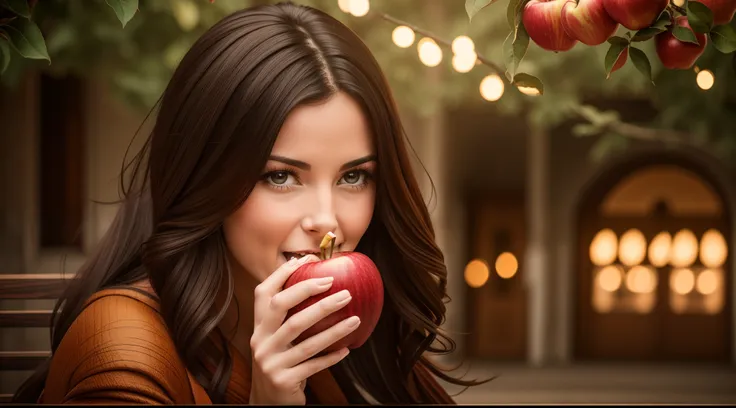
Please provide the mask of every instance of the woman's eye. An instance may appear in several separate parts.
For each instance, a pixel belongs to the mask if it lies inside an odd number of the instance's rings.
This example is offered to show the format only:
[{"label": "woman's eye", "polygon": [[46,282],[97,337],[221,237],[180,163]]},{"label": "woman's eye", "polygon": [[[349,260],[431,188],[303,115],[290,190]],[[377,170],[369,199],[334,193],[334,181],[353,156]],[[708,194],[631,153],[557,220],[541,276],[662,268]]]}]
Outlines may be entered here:
[{"label": "woman's eye", "polygon": [[285,184],[288,180],[290,175],[288,172],[280,171],[279,172],[275,172],[270,174],[268,177],[269,181],[276,185],[281,185]]},{"label": "woman's eye", "polygon": [[346,184],[356,184],[360,182],[362,174],[359,172],[352,171],[354,172],[349,172],[344,175],[343,178]]}]

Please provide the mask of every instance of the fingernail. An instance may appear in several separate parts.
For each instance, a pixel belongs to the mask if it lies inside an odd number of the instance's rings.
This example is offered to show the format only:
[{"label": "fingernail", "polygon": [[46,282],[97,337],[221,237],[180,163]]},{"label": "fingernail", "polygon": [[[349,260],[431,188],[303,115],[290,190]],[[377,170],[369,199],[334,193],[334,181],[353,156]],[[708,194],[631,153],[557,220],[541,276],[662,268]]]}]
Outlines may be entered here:
[{"label": "fingernail", "polygon": [[291,257],[288,262],[288,264],[292,265],[296,263],[297,259],[296,257]]},{"label": "fingernail", "polygon": [[318,279],[317,283],[319,286],[323,286],[329,284],[330,284],[334,281],[334,277],[324,277],[319,279]]},{"label": "fingernail", "polygon": [[348,295],[348,297],[341,299],[336,302],[336,306],[339,307],[349,303],[352,298],[352,297]]},{"label": "fingernail", "polygon": [[357,327],[360,323],[360,318],[357,316],[352,316],[346,320],[346,325],[348,328],[352,328]]},{"label": "fingernail", "polygon": [[336,300],[340,301],[343,300],[348,299],[351,297],[350,292],[346,289],[343,290],[337,293]]}]

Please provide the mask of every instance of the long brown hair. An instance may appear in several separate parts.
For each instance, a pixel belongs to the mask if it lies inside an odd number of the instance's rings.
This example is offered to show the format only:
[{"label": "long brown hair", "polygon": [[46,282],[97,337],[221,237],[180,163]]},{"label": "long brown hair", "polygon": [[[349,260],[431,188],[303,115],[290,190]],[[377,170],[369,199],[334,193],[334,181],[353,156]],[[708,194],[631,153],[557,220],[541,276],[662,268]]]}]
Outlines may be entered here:
[{"label": "long brown hair", "polygon": [[[298,105],[325,100],[337,92],[345,92],[358,102],[369,121],[375,141],[378,167],[376,206],[373,220],[356,250],[370,256],[381,270],[385,286],[385,307],[375,330],[367,343],[333,368],[356,382],[380,403],[439,403],[431,390],[421,390],[418,398],[408,391],[407,379],[415,364],[420,364],[451,384],[472,385],[477,383],[452,378],[427,359],[426,353],[451,353],[456,344],[439,329],[445,318],[447,271],[441,251],[436,244],[431,220],[410,164],[405,136],[389,86],[376,60],[358,36],[342,23],[317,9],[286,3],[254,7],[233,13],[210,28],[185,55],[164,92],[151,135],[128,169],[132,178],[121,177],[125,198],[116,217],[97,249],[56,304],[51,332],[53,353],[88,298],[101,289],[149,278],[160,299],[162,314],[180,354],[190,371],[202,381],[214,402],[222,402],[231,362],[229,356],[203,346],[225,312],[211,313],[223,281],[228,282],[226,306],[232,299],[233,290],[221,228],[224,219],[243,203],[258,180],[281,127],[289,113]],[[48,373],[48,361],[16,392],[15,402],[36,402]],[[213,362],[218,369],[211,373],[204,369],[203,361]]]}]

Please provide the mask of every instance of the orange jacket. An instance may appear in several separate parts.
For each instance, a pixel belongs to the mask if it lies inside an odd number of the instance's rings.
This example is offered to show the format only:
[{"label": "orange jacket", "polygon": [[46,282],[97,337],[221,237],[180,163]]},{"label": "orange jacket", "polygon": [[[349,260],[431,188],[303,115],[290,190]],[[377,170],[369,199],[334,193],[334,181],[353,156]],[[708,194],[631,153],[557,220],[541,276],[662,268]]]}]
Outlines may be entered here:
[{"label": "orange jacket", "polygon": [[[205,390],[193,377],[180,358],[159,311],[159,305],[149,286],[136,289],[106,289],[95,294],[87,302],[84,310],[70,327],[56,351],[51,362],[44,390],[38,403],[49,404],[213,404]],[[230,344],[233,360],[232,373],[225,396],[226,404],[248,404],[250,392],[250,363]],[[319,405],[346,404],[347,399],[328,369],[308,378],[307,385]],[[454,403],[428,371],[417,364],[411,383],[418,382],[435,395],[440,395],[449,405]]]}]

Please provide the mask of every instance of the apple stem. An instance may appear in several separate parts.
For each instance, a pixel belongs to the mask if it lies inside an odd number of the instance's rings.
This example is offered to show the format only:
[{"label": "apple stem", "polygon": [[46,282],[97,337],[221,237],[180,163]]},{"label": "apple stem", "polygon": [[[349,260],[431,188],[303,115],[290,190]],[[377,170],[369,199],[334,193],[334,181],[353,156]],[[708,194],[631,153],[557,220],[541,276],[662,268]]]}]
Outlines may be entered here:
[{"label": "apple stem", "polygon": [[[331,259],[334,249],[334,244],[336,237],[335,233],[329,232],[323,237],[320,247],[320,259],[322,260]],[[329,254],[328,251],[328,245],[329,247]]]}]

